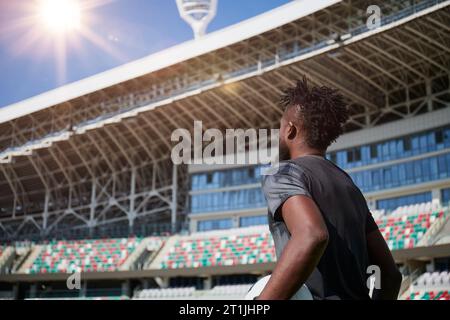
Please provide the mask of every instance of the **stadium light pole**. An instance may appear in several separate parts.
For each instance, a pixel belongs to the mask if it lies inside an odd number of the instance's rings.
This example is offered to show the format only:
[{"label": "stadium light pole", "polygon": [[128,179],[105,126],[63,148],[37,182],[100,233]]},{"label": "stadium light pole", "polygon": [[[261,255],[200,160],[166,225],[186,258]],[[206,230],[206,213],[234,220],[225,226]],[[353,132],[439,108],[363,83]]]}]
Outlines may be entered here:
[{"label": "stadium light pole", "polygon": [[187,22],[192,28],[194,33],[194,37],[197,39],[201,37],[206,33],[206,29],[209,24],[216,15],[217,11],[218,0],[176,0],[177,5],[181,18]]}]

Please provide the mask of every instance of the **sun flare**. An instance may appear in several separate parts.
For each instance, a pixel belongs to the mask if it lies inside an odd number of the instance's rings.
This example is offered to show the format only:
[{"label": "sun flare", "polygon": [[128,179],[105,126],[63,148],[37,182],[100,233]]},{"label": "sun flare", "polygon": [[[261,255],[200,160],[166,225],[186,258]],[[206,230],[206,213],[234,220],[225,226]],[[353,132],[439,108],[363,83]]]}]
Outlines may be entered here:
[{"label": "sun flare", "polygon": [[64,33],[80,29],[81,25],[81,11],[79,3],[75,0],[41,0],[39,7],[39,18],[41,22],[49,31],[57,33]]}]

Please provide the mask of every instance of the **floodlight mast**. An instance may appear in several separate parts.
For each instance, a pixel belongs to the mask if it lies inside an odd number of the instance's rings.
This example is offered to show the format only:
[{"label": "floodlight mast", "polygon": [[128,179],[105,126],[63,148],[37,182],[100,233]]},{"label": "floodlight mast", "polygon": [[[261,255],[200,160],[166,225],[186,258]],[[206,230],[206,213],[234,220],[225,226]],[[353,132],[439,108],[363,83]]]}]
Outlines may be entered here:
[{"label": "floodlight mast", "polygon": [[176,0],[178,8],[181,18],[187,22],[193,29],[195,40],[205,35],[207,27],[212,20],[216,16],[217,10],[218,0]]}]

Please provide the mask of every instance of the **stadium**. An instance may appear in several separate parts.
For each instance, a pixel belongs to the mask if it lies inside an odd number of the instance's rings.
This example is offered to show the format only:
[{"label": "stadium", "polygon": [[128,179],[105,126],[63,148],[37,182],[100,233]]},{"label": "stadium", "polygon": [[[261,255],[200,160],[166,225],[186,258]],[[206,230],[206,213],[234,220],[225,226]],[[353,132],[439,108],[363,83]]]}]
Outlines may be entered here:
[{"label": "stadium", "polygon": [[[276,260],[273,242],[267,224],[267,207],[261,188],[261,165],[173,165],[171,133],[181,127],[193,132],[194,121],[202,121],[204,128],[243,128],[272,129],[278,127],[281,112],[277,102],[283,90],[305,74],[315,84],[337,88],[344,95],[351,114],[343,135],[330,147],[327,158],[346,170],[361,190],[403,276],[400,300],[450,300],[450,0],[367,1],[363,0],[316,0],[291,2],[250,19],[99,74],[0,109],[0,299],[116,299],[225,300],[242,299],[252,284],[273,270]],[[382,12],[379,26],[371,28],[367,21],[367,8],[375,3]],[[78,273],[79,287],[69,288],[68,284]]]}]

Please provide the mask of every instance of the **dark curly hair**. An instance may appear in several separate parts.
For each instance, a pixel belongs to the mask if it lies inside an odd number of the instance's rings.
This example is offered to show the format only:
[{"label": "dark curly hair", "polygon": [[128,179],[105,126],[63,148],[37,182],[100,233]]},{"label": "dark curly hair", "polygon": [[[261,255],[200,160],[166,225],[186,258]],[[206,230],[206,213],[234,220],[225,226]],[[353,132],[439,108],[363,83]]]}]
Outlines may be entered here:
[{"label": "dark curly hair", "polygon": [[319,87],[314,86],[310,87],[305,75],[302,80],[298,80],[296,86],[285,90],[281,98],[280,103],[286,112],[289,108],[294,108],[297,121],[304,133],[306,142],[309,147],[320,150],[324,150],[343,133],[343,127],[349,117],[347,106],[342,95],[337,92],[339,91],[325,86]]}]

